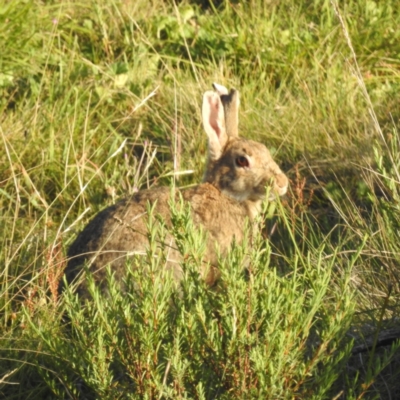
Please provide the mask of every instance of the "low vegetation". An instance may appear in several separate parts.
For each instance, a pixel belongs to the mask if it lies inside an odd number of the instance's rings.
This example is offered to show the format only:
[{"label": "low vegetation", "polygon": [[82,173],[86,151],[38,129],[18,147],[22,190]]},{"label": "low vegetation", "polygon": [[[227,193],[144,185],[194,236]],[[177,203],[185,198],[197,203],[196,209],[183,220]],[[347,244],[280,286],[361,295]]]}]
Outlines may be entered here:
[{"label": "low vegetation", "polygon": [[[9,399],[178,399],[182,398],[205,399],[265,398],[272,399],[344,399],[397,398],[399,390],[399,319],[400,150],[398,93],[400,88],[400,13],[397,1],[350,0],[345,2],[277,0],[225,1],[114,0],[68,1],[9,0],[0,4],[0,261],[0,396]],[[209,290],[196,274],[204,239],[194,230],[187,212],[174,210],[173,233],[184,256],[185,279],[179,291],[161,270],[163,251],[151,245],[145,258],[128,262],[124,293],[109,270],[109,296],[102,295],[93,283],[89,286],[92,299],[83,305],[70,287],[62,295],[57,291],[66,263],[66,250],[83,227],[100,210],[136,190],[174,183],[183,188],[201,181],[206,155],[206,141],[200,119],[201,95],[215,81],[241,91],[240,134],[265,143],[291,180],[290,193],[278,202],[264,205],[263,229],[254,246],[235,246],[228,259],[220,260],[221,278],[218,286]],[[164,235],[149,221],[149,238]]]}]

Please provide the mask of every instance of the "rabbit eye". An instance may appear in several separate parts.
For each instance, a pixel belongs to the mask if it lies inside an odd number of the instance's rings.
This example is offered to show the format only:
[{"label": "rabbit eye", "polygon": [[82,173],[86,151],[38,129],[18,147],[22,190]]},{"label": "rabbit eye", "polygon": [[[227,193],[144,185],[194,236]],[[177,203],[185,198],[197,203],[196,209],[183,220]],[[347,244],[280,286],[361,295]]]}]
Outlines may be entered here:
[{"label": "rabbit eye", "polygon": [[249,162],[247,158],[243,156],[240,156],[236,158],[236,162],[237,166],[242,167],[249,167]]}]

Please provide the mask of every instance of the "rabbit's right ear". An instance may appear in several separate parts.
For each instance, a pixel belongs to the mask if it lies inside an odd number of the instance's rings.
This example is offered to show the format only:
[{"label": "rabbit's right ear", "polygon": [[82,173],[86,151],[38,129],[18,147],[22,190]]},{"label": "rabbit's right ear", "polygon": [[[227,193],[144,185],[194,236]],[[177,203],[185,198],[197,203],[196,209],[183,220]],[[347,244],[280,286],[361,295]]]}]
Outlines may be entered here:
[{"label": "rabbit's right ear", "polygon": [[225,127],[225,121],[224,108],[218,93],[212,91],[208,91],[204,93],[203,99],[202,114],[204,128],[208,137],[209,151],[209,156],[211,160],[218,160],[228,139]]}]

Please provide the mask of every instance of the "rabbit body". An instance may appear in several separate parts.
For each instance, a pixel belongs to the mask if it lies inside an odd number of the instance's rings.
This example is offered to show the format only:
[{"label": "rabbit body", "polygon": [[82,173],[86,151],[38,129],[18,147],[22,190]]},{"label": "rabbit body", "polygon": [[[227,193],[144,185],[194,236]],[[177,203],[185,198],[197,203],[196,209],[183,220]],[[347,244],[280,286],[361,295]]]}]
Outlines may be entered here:
[{"label": "rabbit body", "polygon": [[[68,283],[74,281],[81,272],[83,264],[87,263],[97,283],[102,286],[105,276],[105,266],[110,265],[118,280],[124,276],[127,257],[135,255],[145,255],[148,246],[147,225],[148,204],[154,205],[153,215],[161,217],[167,226],[171,224],[169,201],[172,193],[176,196],[180,193],[184,201],[190,204],[191,215],[195,226],[201,226],[206,234],[206,249],[203,262],[199,272],[208,285],[213,285],[219,277],[218,266],[218,254],[223,255],[227,253],[234,241],[239,242],[243,240],[247,222],[251,223],[259,212],[265,196],[267,185],[271,187],[271,198],[285,194],[288,186],[288,179],[273,160],[264,144],[237,137],[239,96],[237,91],[233,89],[229,93],[223,86],[215,85],[216,92],[208,91],[203,96],[203,124],[208,137],[209,156],[203,182],[195,187],[180,191],[176,188],[174,193],[167,187],[140,191],[131,197],[124,199],[100,212],[78,236],[69,249],[66,275]],[[177,283],[182,279],[182,270],[180,264],[182,257],[174,244],[172,236],[167,234],[165,241],[168,250],[165,268],[169,269]],[[84,281],[77,287],[81,295],[85,296],[86,290]]]},{"label": "rabbit body", "polygon": [[[68,282],[72,282],[78,275],[84,262],[91,259],[90,270],[94,272],[96,281],[100,283],[105,281],[105,265],[111,265],[117,279],[121,279],[124,275],[127,256],[144,255],[148,244],[146,223],[148,204],[155,204],[153,216],[160,215],[168,226],[171,222],[169,204],[172,189],[165,187],[141,191],[130,198],[124,199],[99,213],[80,234],[70,248],[69,253],[69,261],[66,273]],[[218,271],[213,266],[217,265],[217,251],[227,251],[233,240],[241,241],[245,230],[245,222],[248,215],[246,208],[235,200],[224,195],[211,184],[206,183],[180,192],[184,201],[190,201],[192,218],[195,225],[201,225],[207,229],[207,260],[211,266],[204,264],[200,274],[209,285],[213,285],[218,277]],[[168,247],[166,268],[170,269],[175,280],[179,281],[183,275],[180,265],[181,255],[174,245],[171,236],[166,236],[166,243]],[[78,289],[83,296],[86,290],[84,281]],[[224,225],[229,227],[228,231],[221,229]]]}]

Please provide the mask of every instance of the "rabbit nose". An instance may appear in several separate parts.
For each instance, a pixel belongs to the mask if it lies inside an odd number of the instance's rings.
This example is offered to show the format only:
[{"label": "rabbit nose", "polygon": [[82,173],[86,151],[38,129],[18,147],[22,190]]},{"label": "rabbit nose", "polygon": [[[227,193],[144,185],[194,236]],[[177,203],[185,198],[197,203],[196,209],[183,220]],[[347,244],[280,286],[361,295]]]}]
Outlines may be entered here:
[{"label": "rabbit nose", "polygon": [[289,181],[285,174],[281,173],[281,174],[276,175],[275,180],[275,186],[280,197],[287,193],[288,185]]}]

